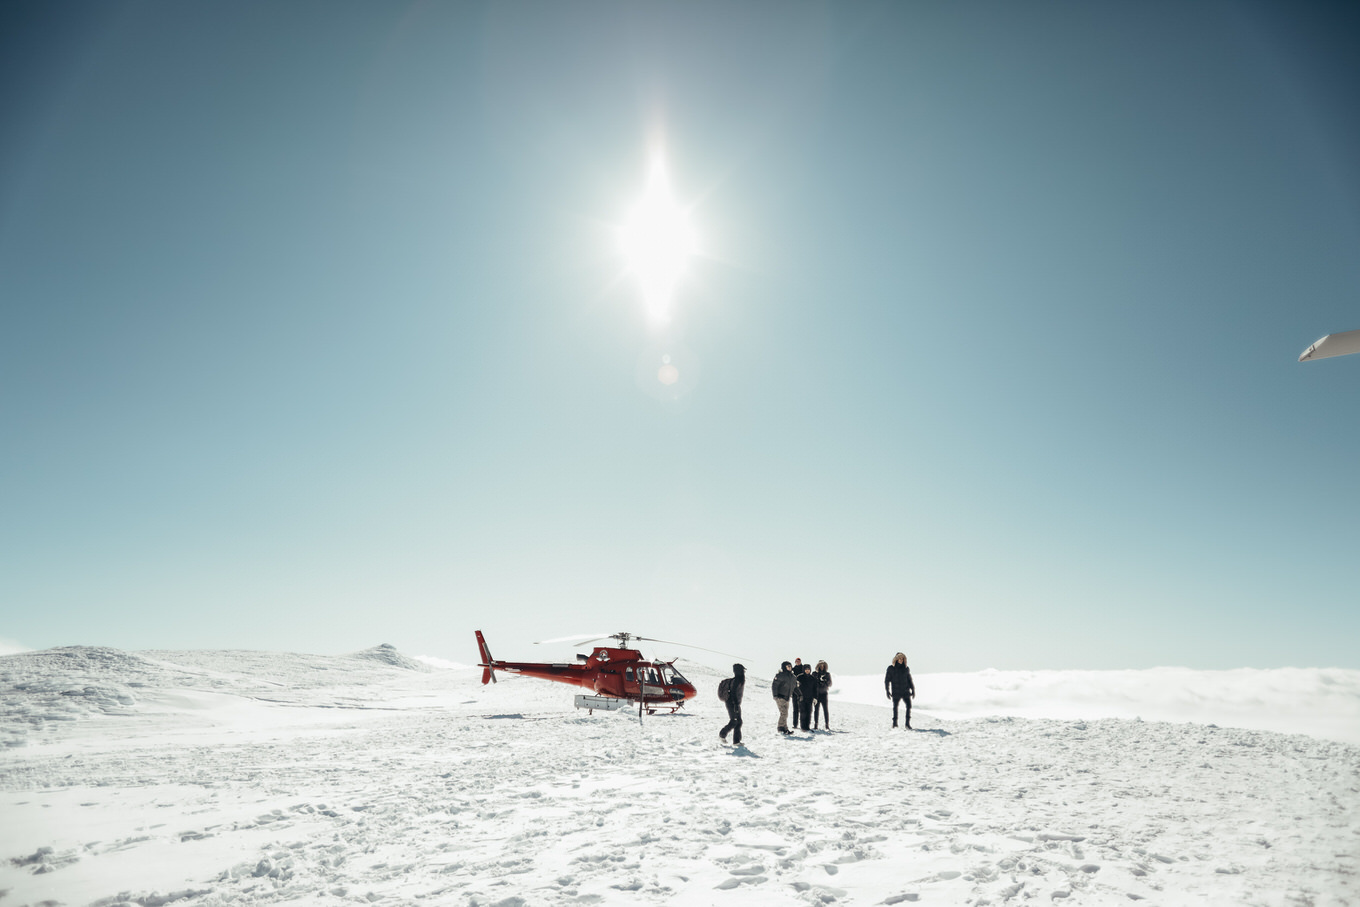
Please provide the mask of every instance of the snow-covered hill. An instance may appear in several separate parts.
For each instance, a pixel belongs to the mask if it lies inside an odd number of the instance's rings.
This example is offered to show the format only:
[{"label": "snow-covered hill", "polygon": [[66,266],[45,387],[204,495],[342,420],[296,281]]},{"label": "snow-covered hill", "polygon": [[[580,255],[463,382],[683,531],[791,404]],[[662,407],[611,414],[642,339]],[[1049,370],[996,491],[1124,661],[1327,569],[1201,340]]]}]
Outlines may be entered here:
[{"label": "snow-covered hill", "polygon": [[892,731],[883,707],[832,700],[832,731],[779,738],[766,686],[753,680],[747,692],[745,748],[723,747],[715,734],[725,719],[712,670],[681,663],[703,692],[686,714],[639,721],[635,713],[576,713],[569,688],[512,676],[483,688],[479,669],[441,669],[383,647],[346,657],[253,652],[142,652],[73,648],[0,657],[0,783],[0,890],[4,905],[341,903],[524,904],[1050,904],[1356,904],[1360,829],[1360,747],[1308,736],[1138,720],[940,719],[917,711],[915,732]]}]

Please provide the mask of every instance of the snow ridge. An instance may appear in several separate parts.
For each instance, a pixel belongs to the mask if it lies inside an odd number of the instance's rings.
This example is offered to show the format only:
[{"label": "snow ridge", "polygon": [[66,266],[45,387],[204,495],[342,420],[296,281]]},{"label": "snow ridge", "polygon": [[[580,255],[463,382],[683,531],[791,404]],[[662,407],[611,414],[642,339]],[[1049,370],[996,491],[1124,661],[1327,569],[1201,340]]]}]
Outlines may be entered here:
[{"label": "snow ridge", "polygon": [[152,651],[133,653],[106,647],[74,646],[0,656],[0,747],[22,746],[58,724],[98,716],[127,716],[156,713],[169,693],[215,693],[235,697],[280,697],[297,705],[357,707],[383,697],[382,681],[395,679],[408,672],[429,673],[435,669],[399,653],[392,645],[385,644],[344,657],[249,651]]},{"label": "snow ridge", "polygon": [[375,647],[355,653],[350,657],[375,661],[380,663],[412,671],[427,672],[434,670],[431,666],[415,659],[404,655],[398,652],[395,647],[389,644],[382,644]]}]

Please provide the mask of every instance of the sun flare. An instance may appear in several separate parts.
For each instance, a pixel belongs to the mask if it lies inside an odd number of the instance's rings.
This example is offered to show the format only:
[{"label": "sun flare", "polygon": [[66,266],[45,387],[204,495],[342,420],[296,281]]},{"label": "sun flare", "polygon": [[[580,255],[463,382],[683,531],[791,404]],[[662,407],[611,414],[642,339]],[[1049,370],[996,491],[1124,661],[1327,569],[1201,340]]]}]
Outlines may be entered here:
[{"label": "sun flare", "polygon": [[658,158],[653,164],[646,189],[641,199],[629,214],[619,231],[620,246],[629,272],[638,284],[648,312],[659,321],[667,321],[676,288],[698,247],[696,235],[687,210],[674,200],[664,163]]}]

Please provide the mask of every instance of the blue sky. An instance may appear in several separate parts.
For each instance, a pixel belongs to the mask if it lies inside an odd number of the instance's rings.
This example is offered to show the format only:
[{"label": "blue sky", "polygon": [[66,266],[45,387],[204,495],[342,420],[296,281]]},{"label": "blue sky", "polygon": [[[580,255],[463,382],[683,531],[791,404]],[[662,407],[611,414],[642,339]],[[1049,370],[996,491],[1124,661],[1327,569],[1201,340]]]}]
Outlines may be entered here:
[{"label": "blue sky", "polygon": [[[1179,4],[396,4],[287,3],[6,4],[0,26],[0,636],[30,647],[257,648],[339,653],[388,641],[405,651],[471,662],[476,627],[501,657],[529,657],[528,640],[619,629],[735,652],[760,665],[799,653],[850,674],[878,669],[903,648],[917,669],[1360,666],[1360,356],[1298,364],[1297,354],[1323,334],[1360,328],[1360,14],[1344,5]],[[641,193],[658,150],[701,243],[662,325],[650,316],[618,253],[617,227]],[[682,380],[664,389],[652,377],[669,355]]]}]

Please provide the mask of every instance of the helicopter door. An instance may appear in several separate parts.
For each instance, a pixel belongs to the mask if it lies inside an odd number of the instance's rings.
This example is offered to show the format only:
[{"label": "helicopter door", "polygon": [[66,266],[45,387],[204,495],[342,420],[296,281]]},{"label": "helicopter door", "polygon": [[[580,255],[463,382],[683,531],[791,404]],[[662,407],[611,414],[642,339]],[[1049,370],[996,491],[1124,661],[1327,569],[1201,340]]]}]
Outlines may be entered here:
[{"label": "helicopter door", "polygon": [[664,697],[665,693],[661,677],[655,667],[649,667],[638,671],[639,678],[642,682],[641,687],[641,693],[643,697]]}]

